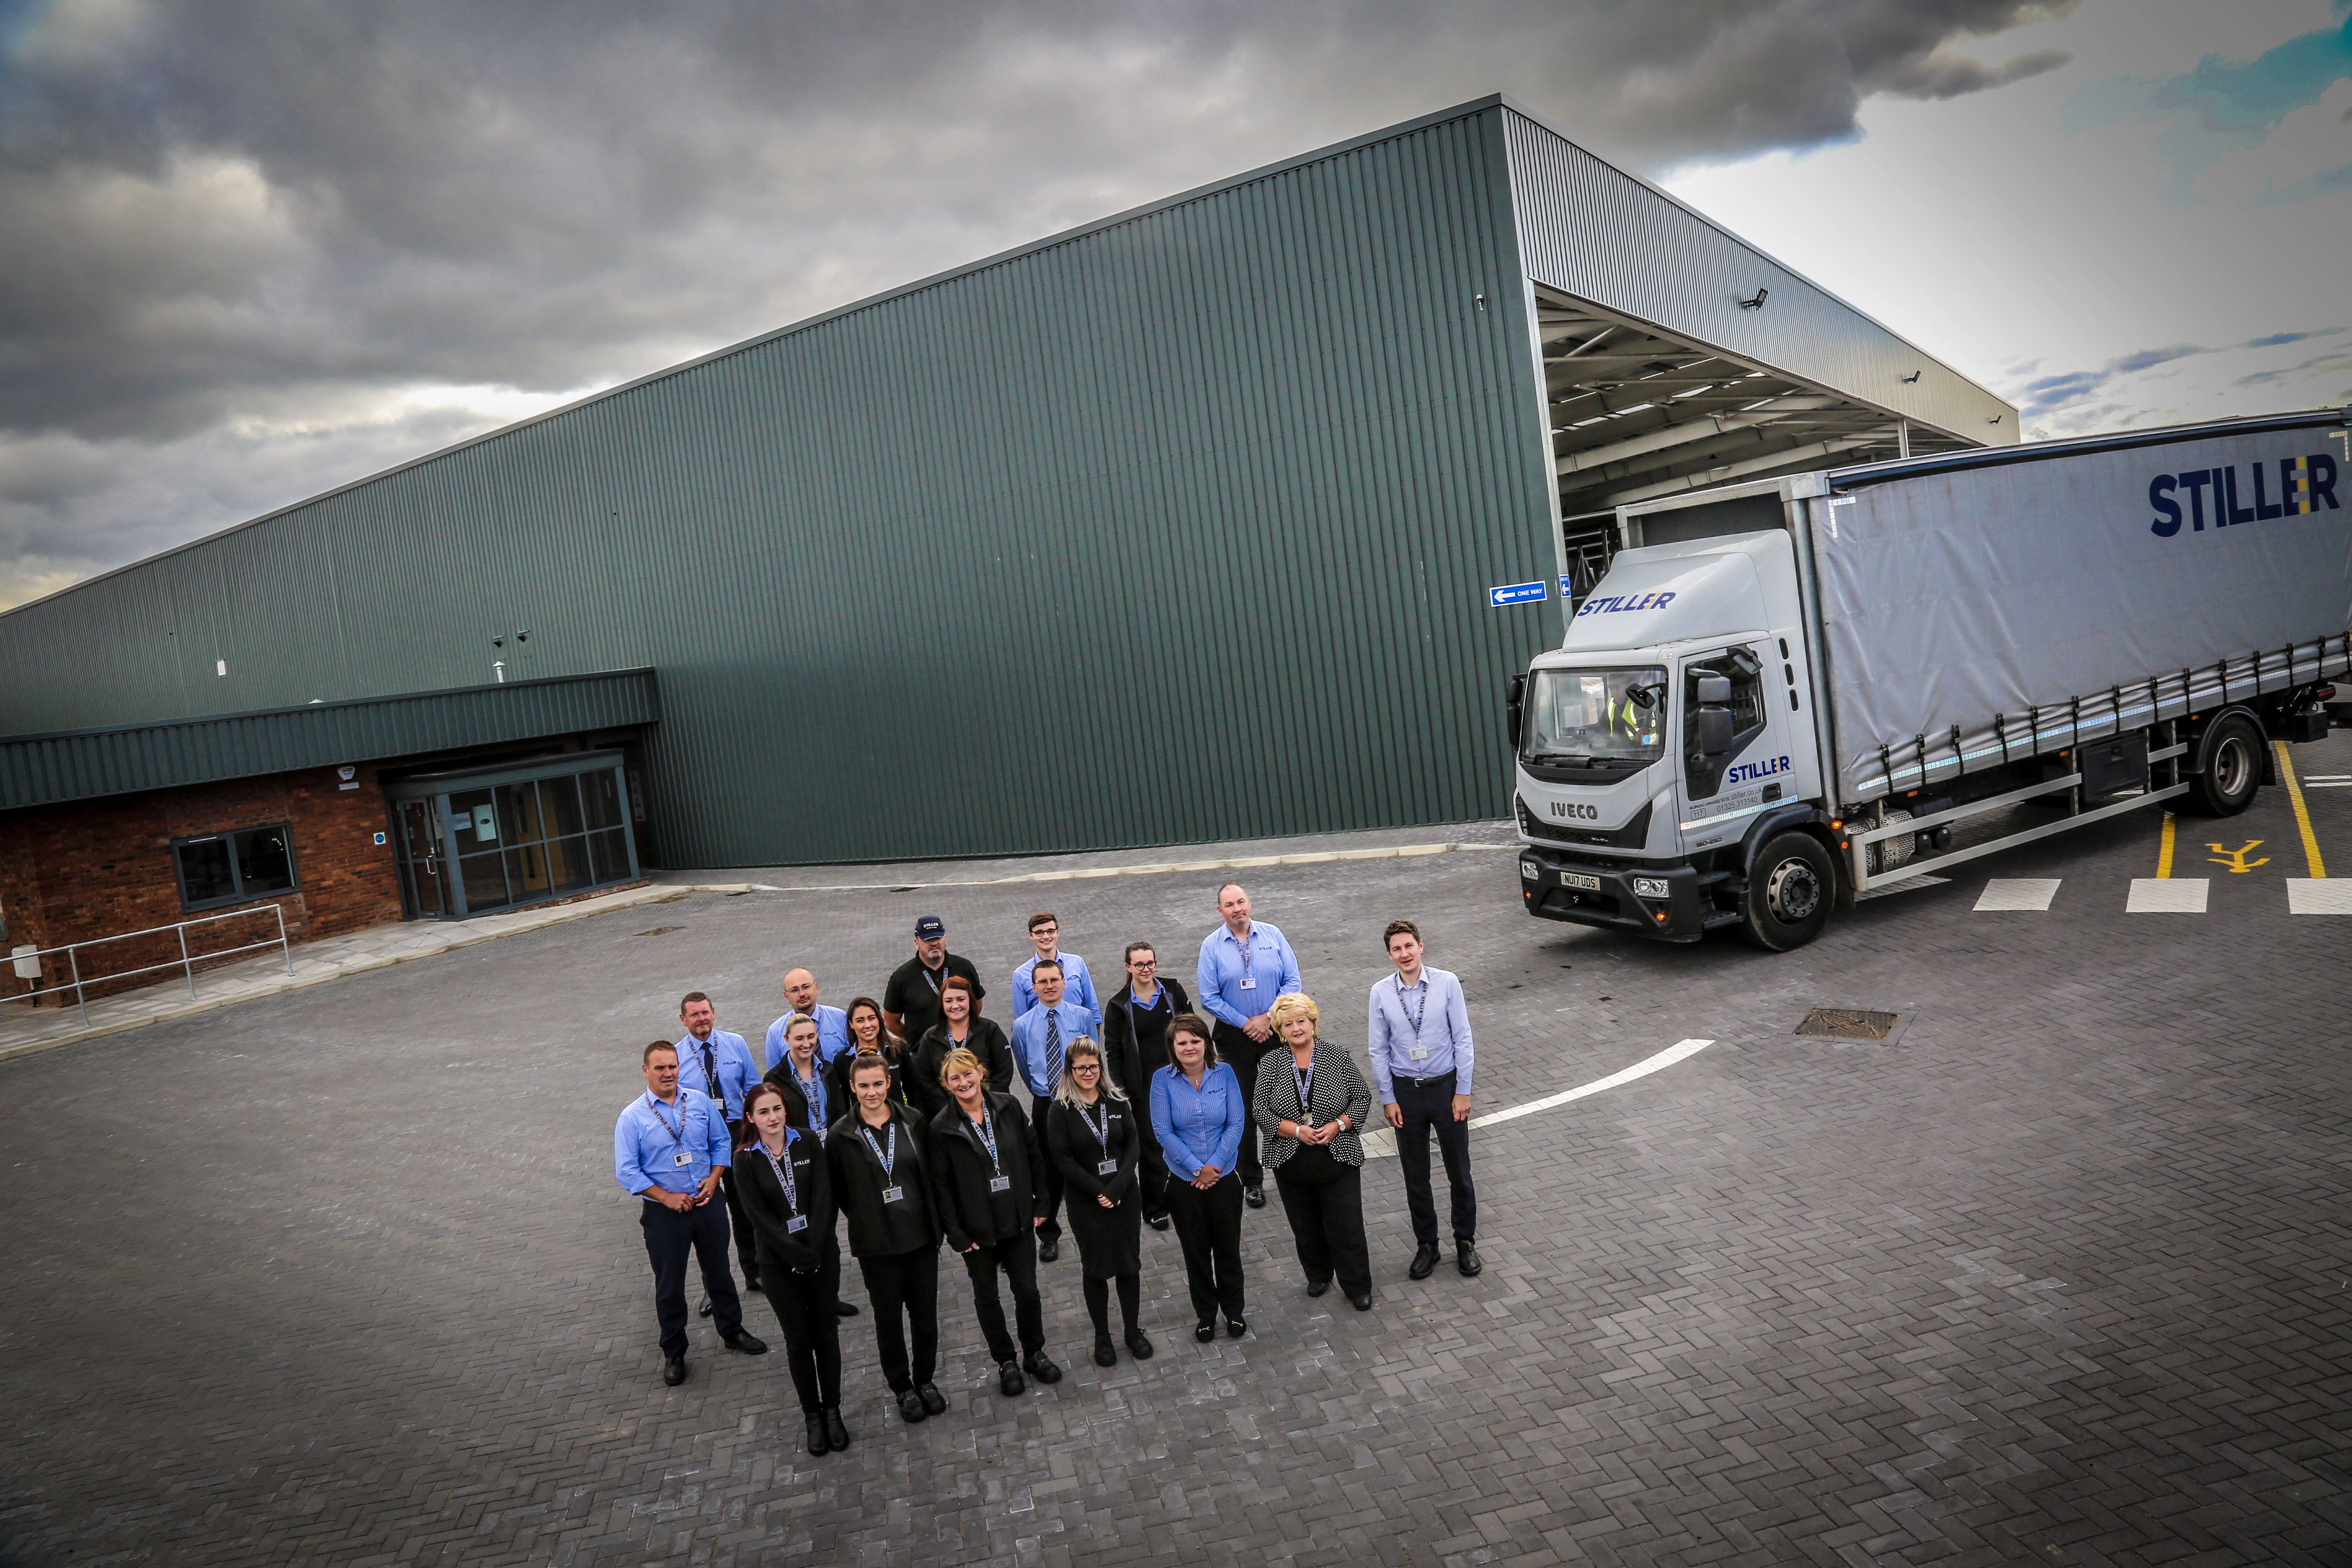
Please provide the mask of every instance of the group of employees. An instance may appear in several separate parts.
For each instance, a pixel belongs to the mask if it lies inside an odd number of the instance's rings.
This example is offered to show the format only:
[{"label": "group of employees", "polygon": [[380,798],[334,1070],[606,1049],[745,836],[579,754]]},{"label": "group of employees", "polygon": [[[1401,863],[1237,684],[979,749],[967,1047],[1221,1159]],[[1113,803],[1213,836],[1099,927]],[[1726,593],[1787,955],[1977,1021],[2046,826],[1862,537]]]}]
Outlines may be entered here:
[{"label": "group of employees", "polygon": [[866,1286],[881,1370],[908,1424],[946,1411],[938,1386],[938,1254],[941,1239],[964,1259],[978,1321],[1006,1396],[1064,1376],[1047,1353],[1037,1265],[1058,1260],[1066,1208],[1100,1366],[1117,1364],[1108,1301],[1117,1289],[1122,1343],[1139,1361],[1155,1351],[1139,1321],[1142,1226],[1177,1233],[1201,1343],[1247,1332],[1239,1243],[1244,1207],[1265,1207],[1265,1173],[1272,1172],[1310,1297],[1338,1287],[1358,1311],[1374,1304],[1360,1189],[1361,1138],[1376,1098],[1395,1137],[1417,1246],[1409,1276],[1426,1279],[1442,1260],[1427,1149],[1433,1130],[1448,1181],[1457,1268],[1480,1273],[1468,1139],[1475,1052],[1457,977],[1423,964],[1422,935],[1411,921],[1391,921],[1382,935],[1392,971],[1370,987],[1367,1077],[1346,1049],[1323,1039],[1293,951],[1277,927],[1254,920],[1248,893],[1233,882],[1217,889],[1220,923],[1200,946],[1196,999],[1160,973],[1150,943],[1129,944],[1125,984],[1106,1002],[1082,958],[1060,951],[1058,919],[1041,911],[1027,925],[1035,953],[1013,973],[1010,1031],[982,1014],[986,990],[936,915],[916,921],[913,956],[892,973],[880,1001],[860,995],[845,1010],[820,1004],[814,974],[796,968],[783,980],[787,1012],[768,1027],[760,1060],[698,990],[681,1000],[682,1037],[642,1048],[646,1090],[614,1126],[615,1178],[640,1204],[667,1384],[688,1378],[687,1264],[693,1255],[722,1342],[750,1355],[769,1348],[747,1330],[727,1254],[730,1227],[746,1285],[765,1294],[781,1326],[813,1456],[845,1447],[838,1319],[859,1314],[841,1295],[840,1220]]}]

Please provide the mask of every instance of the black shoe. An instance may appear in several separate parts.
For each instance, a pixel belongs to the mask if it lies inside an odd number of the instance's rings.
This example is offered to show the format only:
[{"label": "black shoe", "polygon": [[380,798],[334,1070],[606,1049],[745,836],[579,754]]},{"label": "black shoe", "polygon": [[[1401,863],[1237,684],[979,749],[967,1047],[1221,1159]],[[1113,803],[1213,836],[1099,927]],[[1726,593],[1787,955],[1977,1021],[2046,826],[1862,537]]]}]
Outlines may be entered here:
[{"label": "black shoe", "polygon": [[934,1384],[926,1383],[918,1386],[916,1392],[927,1415],[936,1415],[943,1414],[947,1408],[947,1402]]},{"label": "black shoe", "polygon": [[1409,1277],[1415,1280],[1426,1279],[1433,1273],[1440,1259],[1440,1250],[1434,1243],[1423,1243],[1418,1248],[1409,1268]]},{"label": "black shoe", "polygon": [[769,1348],[764,1342],[746,1331],[739,1329],[733,1333],[722,1336],[725,1342],[730,1349],[748,1355],[759,1355],[766,1353]]},{"label": "black shoe", "polygon": [[851,1318],[859,1315],[859,1310],[856,1305],[845,1300],[837,1299],[834,1307],[835,1316],[842,1318]]},{"label": "black shoe", "polygon": [[714,1304],[709,1297],[705,1296],[701,1300],[697,1310],[697,1317],[701,1318],[708,1318],[713,1315]]},{"label": "black shoe", "polygon": [[1373,1295],[1369,1289],[1360,1294],[1349,1294],[1349,1300],[1352,1307],[1360,1312],[1369,1310],[1373,1303]]},{"label": "black shoe", "polygon": [[1244,1318],[1238,1317],[1228,1317],[1226,1323],[1226,1331],[1229,1336],[1237,1339],[1247,1333],[1248,1325]]},{"label": "black shoe", "polygon": [[1131,1356],[1138,1361],[1151,1359],[1155,1352],[1155,1348],[1147,1335],[1139,1329],[1131,1327],[1125,1331],[1124,1342]]},{"label": "black shoe", "polygon": [[662,1381],[668,1386],[676,1386],[684,1383],[688,1376],[688,1364],[683,1356],[666,1360]]},{"label": "black shoe", "polygon": [[1019,1363],[1012,1359],[1000,1363],[1000,1393],[1007,1396],[1018,1395],[1025,1390],[1025,1384]]},{"label": "black shoe", "polygon": [[758,1293],[761,1291],[762,1288],[758,1278],[747,1273],[743,1279],[743,1289],[748,1292]]},{"label": "black shoe", "polygon": [[1262,1185],[1253,1184],[1245,1186],[1244,1194],[1245,1204],[1252,1208],[1264,1208],[1267,1203]]},{"label": "black shoe", "polygon": [[1217,1331],[1213,1320],[1197,1324],[1194,1332],[1196,1342],[1206,1344],[1213,1342]]},{"label": "black shoe", "polygon": [[1092,1352],[1095,1363],[1099,1366],[1107,1368],[1116,1365],[1117,1357],[1113,1342],[1106,1331],[1097,1335],[1095,1341]]},{"label": "black shoe", "polygon": [[814,1457],[822,1457],[830,1450],[829,1432],[824,1415],[822,1412],[807,1415],[806,1445],[808,1453]]},{"label": "black shoe", "polygon": [[845,1425],[838,1406],[826,1407],[824,1414],[830,1447],[835,1450],[843,1450],[851,1445],[851,1434]]},{"label": "black shoe", "polygon": [[1059,1256],[1058,1241],[1054,1238],[1040,1238],[1038,1245],[1037,1255],[1039,1262],[1047,1263],[1056,1261]]},{"label": "black shoe", "polygon": [[909,1425],[921,1422],[927,1414],[923,1402],[912,1387],[900,1393],[897,1398],[898,1406],[904,1421]]},{"label": "black shoe", "polygon": [[1063,1370],[1041,1350],[1026,1355],[1022,1363],[1024,1369],[1039,1383],[1049,1384],[1056,1383],[1063,1377]]},{"label": "black shoe", "polygon": [[1330,1286],[1330,1281],[1326,1279],[1319,1281],[1309,1281],[1306,1288],[1307,1295],[1311,1298],[1318,1298],[1326,1293]]},{"label": "black shoe", "polygon": [[1156,1231],[1164,1231],[1170,1227],[1171,1217],[1168,1212],[1163,1210],[1155,1214],[1148,1214],[1144,1216],[1147,1224]]},{"label": "black shoe", "polygon": [[1465,1241],[1457,1241],[1457,1251],[1456,1259],[1459,1271],[1465,1277],[1475,1278],[1482,1272],[1483,1264],[1474,1244]]}]

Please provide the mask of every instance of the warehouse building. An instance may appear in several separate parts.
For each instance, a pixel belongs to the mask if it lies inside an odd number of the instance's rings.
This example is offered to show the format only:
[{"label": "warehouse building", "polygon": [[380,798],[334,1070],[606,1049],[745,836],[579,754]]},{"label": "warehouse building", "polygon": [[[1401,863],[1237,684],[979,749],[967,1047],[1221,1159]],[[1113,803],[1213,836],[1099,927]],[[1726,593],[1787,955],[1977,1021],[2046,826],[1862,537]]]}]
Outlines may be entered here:
[{"label": "warehouse building", "polygon": [[307,930],[393,916],[453,918],[626,880],[643,865],[720,867],[970,856],[1208,840],[1496,817],[1510,799],[1498,696],[1606,557],[1614,505],[1733,479],[2017,439],[2015,410],[1917,348],[1656,190],[1492,97],[1192,192],[862,301],[435,454],[0,615],[0,908],[14,944],[63,941],[98,865],[125,889],[105,921],[299,898]]}]

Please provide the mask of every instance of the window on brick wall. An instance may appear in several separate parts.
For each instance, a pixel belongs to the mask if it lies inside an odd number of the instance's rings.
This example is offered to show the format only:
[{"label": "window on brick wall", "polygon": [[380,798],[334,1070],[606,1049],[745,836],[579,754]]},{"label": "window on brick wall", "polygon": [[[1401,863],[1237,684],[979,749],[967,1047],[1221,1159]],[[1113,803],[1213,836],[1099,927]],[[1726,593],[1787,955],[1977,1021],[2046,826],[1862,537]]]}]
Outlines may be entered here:
[{"label": "window on brick wall", "polygon": [[173,849],[184,908],[191,910],[257,899],[293,889],[298,886],[289,826],[283,824],[175,841]]}]

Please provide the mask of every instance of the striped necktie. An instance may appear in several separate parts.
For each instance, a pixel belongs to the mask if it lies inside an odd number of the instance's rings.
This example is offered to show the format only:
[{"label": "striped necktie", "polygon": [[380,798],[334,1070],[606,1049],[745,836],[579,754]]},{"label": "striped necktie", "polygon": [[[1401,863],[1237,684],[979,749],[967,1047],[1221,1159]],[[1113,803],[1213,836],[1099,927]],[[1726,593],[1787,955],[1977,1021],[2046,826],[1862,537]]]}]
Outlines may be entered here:
[{"label": "striped necktie", "polygon": [[1048,1093],[1058,1084],[1063,1069],[1063,1048],[1058,1027],[1058,1009],[1049,1008],[1047,1012],[1046,1058]]}]

